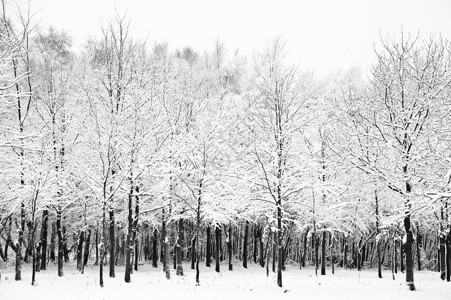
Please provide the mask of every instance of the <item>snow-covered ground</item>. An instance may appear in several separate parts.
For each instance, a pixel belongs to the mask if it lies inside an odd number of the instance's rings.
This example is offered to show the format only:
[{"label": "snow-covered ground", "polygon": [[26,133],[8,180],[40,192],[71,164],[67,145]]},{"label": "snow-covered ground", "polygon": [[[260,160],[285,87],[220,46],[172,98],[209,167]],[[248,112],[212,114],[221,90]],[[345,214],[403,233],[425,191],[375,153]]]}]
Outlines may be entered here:
[{"label": "snow-covered ground", "polygon": [[98,282],[98,267],[87,267],[84,275],[77,272],[74,265],[65,266],[65,276],[61,278],[57,277],[56,266],[51,266],[48,270],[37,273],[38,286],[30,286],[31,273],[29,266],[23,266],[23,280],[19,282],[14,281],[14,268],[3,269],[0,285],[0,300],[44,299],[48,300],[53,299],[67,300],[72,299],[153,299],[158,296],[164,296],[164,299],[224,299],[234,300],[241,299],[309,299],[313,300],[328,299],[357,299],[361,300],[380,299],[386,300],[391,299],[428,300],[451,299],[451,283],[440,280],[438,273],[427,271],[415,272],[416,292],[409,291],[405,283],[404,274],[398,273],[394,282],[389,271],[385,271],[382,279],[377,279],[377,270],[366,270],[362,271],[337,269],[333,276],[328,269],[326,276],[315,276],[313,268],[305,268],[301,270],[291,265],[283,274],[283,288],[277,287],[274,272],[268,278],[263,268],[251,264],[247,270],[238,265],[234,265],[234,271],[228,271],[226,265],[222,265],[222,273],[216,273],[213,268],[201,267],[201,286],[195,286],[195,274],[186,263],[185,267],[185,276],[179,277],[173,272],[170,280],[166,280],[160,264],[158,270],[148,265],[140,266],[140,271],[132,273],[132,283],[124,283],[124,267],[120,266],[116,268],[116,279],[108,278],[108,268],[105,268],[105,288],[100,288]]}]

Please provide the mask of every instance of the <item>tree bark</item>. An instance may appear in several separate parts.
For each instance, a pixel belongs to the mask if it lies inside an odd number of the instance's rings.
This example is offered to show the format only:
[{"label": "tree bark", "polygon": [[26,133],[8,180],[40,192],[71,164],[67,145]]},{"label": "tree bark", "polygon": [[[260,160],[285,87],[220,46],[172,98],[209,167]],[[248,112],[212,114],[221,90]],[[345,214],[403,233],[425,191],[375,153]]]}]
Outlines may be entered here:
[{"label": "tree bark", "polygon": [[41,235],[41,263],[40,267],[42,270],[46,270],[47,258],[47,245],[48,225],[48,211],[46,208],[43,212],[42,216]]},{"label": "tree bark", "polygon": [[56,228],[58,239],[58,259],[57,257],[58,265],[58,276],[61,277],[64,275],[63,270],[64,249],[63,244],[63,236],[61,220],[61,212],[59,209],[57,212]]},{"label": "tree bark", "polygon": [[155,269],[156,268],[158,267],[157,263],[158,259],[157,246],[158,237],[157,235],[157,231],[155,228],[153,232],[152,255],[152,265]]},{"label": "tree bark", "polygon": [[206,243],[206,267],[210,267],[211,265],[211,227],[209,226],[207,226],[206,231],[207,236]]},{"label": "tree bark", "polygon": [[83,270],[83,250],[84,236],[84,232],[85,231],[81,230],[78,241],[77,250],[77,270],[82,272]]},{"label": "tree bark", "polygon": [[219,224],[217,224],[215,228],[216,247],[215,252],[215,271],[219,273],[220,271],[220,260],[221,242],[221,228]]},{"label": "tree bark", "polygon": [[125,275],[124,279],[126,283],[129,283],[131,278],[130,278],[132,266],[131,263],[131,258],[133,247],[132,235],[133,225],[133,218],[132,213],[133,215],[132,206],[132,202],[133,184],[130,189],[130,192],[128,196],[128,228],[126,246],[126,250],[125,271]]},{"label": "tree bark", "polygon": [[183,244],[184,238],[184,230],[183,219],[179,219],[178,224],[178,236],[176,242],[176,263],[177,261],[176,275],[183,276],[183,260],[182,262],[183,256],[183,252],[184,242]]},{"label": "tree bark", "polygon": [[232,225],[229,225],[227,239],[226,238],[228,252],[229,264],[228,262],[229,267],[229,271],[233,271],[233,264],[232,260],[233,256],[232,250],[233,252],[232,245],[233,240],[232,237]]},{"label": "tree bark", "polygon": [[115,222],[114,209],[110,207],[109,214],[110,219],[109,226],[109,243],[110,241],[109,250],[110,254],[109,271],[109,276],[112,278],[116,277],[115,276]]},{"label": "tree bark", "polygon": [[321,275],[326,275],[326,231],[324,231],[322,232],[322,236],[321,255]]},{"label": "tree bark", "polygon": [[247,268],[248,254],[248,235],[249,227],[249,223],[246,219],[245,226],[245,228],[243,246],[243,267],[246,268]]},{"label": "tree bark", "polygon": [[91,230],[89,229],[87,229],[86,234],[85,244],[84,253],[83,266],[86,266],[88,261],[89,255],[90,240],[91,236]]}]

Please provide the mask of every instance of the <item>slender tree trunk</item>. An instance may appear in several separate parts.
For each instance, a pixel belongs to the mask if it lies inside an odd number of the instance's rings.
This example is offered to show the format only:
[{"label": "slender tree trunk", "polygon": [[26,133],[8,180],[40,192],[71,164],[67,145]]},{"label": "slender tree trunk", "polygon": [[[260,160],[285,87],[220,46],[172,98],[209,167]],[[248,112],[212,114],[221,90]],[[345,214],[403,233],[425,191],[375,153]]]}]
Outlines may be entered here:
[{"label": "slender tree trunk", "polygon": [[[133,250],[134,256],[134,271],[138,271],[139,250],[139,241],[138,237],[139,223],[139,213],[140,209],[139,200],[139,196],[135,195],[135,216],[133,220],[133,233],[132,231],[133,238],[132,242],[134,246],[134,252]],[[138,195],[139,193],[139,187],[135,185],[135,190]]]},{"label": "slender tree trunk", "polygon": [[344,240],[344,247],[343,262],[343,266],[346,270],[348,266],[347,255],[348,257],[348,245],[347,238],[345,235]]},{"label": "slender tree trunk", "polygon": [[233,264],[232,260],[233,256],[232,250],[233,252],[232,246],[233,240],[232,229],[232,225],[229,225],[227,239],[226,238],[228,252],[229,264],[228,262],[229,267],[229,271],[233,271]]},{"label": "slender tree trunk", "polygon": [[109,235],[110,233],[109,240],[110,243],[109,248],[110,255],[109,270],[109,276],[112,278],[116,277],[115,276],[115,222],[114,209],[110,207],[109,214],[110,219],[109,230]]},{"label": "slender tree trunk", "polygon": [[246,268],[247,268],[248,256],[248,235],[249,227],[249,223],[246,219],[245,226],[245,228],[243,246],[243,267]]},{"label": "slender tree trunk", "polygon": [[85,244],[84,253],[83,266],[86,266],[88,261],[89,255],[90,240],[91,236],[91,230],[89,229],[87,229],[86,234]]},{"label": "slender tree trunk", "polygon": [[96,255],[96,259],[94,265],[98,265],[99,261],[99,243],[98,228],[96,228],[95,235],[95,243]]},{"label": "slender tree trunk", "polygon": [[43,212],[42,216],[41,235],[41,264],[40,268],[43,270],[46,270],[47,256],[47,248],[48,222],[48,211],[46,208]]},{"label": "slender tree trunk", "polygon": [[282,218],[281,201],[279,196],[279,202],[277,208],[277,233],[278,239],[277,243],[278,251],[278,256],[277,277],[277,284],[280,288],[281,287],[283,286],[282,281],[282,275],[283,255],[283,247],[282,242],[283,238],[282,225]]},{"label": "slender tree trunk", "polygon": [[196,250],[196,237],[193,237],[192,241],[191,242],[191,269],[193,269],[193,271],[196,267],[196,255],[197,257]]},{"label": "slender tree trunk", "polygon": [[58,239],[58,260],[57,258],[58,264],[58,276],[61,277],[64,275],[63,270],[64,246],[63,248],[63,236],[61,220],[61,212],[59,209],[57,212],[57,216],[56,227]]},{"label": "slender tree trunk", "polygon": [[272,267],[272,272],[274,273],[276,272],[276,268],[277,252],[277,237],[276,232],[272,232]]},{"label": "slender tree trunk", "polygon": [[158,237],[157,235],[157,231],[158,230],[154,229],[153,234],[153,239],[152,248],[153,246],[152,253],[152,265],[155,269],[156,268],[158,267],[157,263],[158,259],[157,246]]},{"label": "slender tree trunk", "polygon": [[451,280],[451,232],[448,232],[446,243],[446,279],[449,283]]},{"label": "slender tree trunk", "polygon": [[209,226],[207,226],[206,231],[207,236],[206,245],[206,267],[210,267],[211,265],[211,227]]},{"label": "slender tree trunk", "polygon": [[215,228],[216,247],[215,250],[215,271],[219,273],[220,271],[220,260],[221,242],[221,228],[219,224],[217,224]]},{"label": "slender tree trunk", "polygon": [[308,231],[306,231],[306,232],[303,239],[303,251],[301,259],[301,266],[304,267],[305,267],[306,256],[307,252],[307,241]]},{"label": "slender tree trunk", "polygon": [[322,234],[321,252],[321,275],[326,275],[326,231],[323,231]]},{"label": "slender tree trunk", "polygon": [[178,235],[176,243],[176,260],[177,264],[176,275],[183,276],[183,260],[182,262],[183,256],[183,249],[184,245],[183,240],[184,242],[184,230],[183,219],[178,220]]},{"label": "slender tree trunk", "polygon": [[84,235],[84,231],[82,230],[79,235],[78,243],[77,248],[77,269],[78,271],[82,271],[83,267],[83,251]]},{"label": "slender tree trunk", "polygon": [[262,227],[259,227],[259,242],[260,246],[259,253],[260,266],[263,267],[265,266],[264,247],[263,238],[263,232]]},{"label": "slender tree trunk", "polygon": [[132,266],[131,263],[131,258],[133,246],[132,236],[133,224],[133,218],[132,213],[133,215],[132,207],[132,203],[133,183],[131,186],[130,192],[128,196],[128,228],[126,246],[126,250],[125,271],[125,282],[129,283],[131,278],[130,278]]},{"label": "slender tree trunk", "polygon": [[257,238],[258,240],[258,229],[256,224],[254,224],[253,227],[253,260],[255,265],[257,262],[258,243]]},{"label": "slender tree trunk", "polygon": [[446,244],[445,235],[443,231],[441,231],[440,236],[440,244],[439,248],[440,256],[439,254],[440,261],[439,266],[440,264],[440,278],[443,280],[445,280],[446,276]]}]

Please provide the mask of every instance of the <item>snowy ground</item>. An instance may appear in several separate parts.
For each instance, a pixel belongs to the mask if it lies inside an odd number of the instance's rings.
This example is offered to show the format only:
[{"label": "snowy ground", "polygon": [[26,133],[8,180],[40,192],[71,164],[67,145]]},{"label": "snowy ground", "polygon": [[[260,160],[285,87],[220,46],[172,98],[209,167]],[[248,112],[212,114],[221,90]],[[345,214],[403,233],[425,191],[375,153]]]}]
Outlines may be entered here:
[{"label": "snowy ground", "polygon": [[184,277],[177,276],[173,272],[171,280],[166,280],[161,268],[155,269],[148,265],[140,266],[140,270],[132,275],[132,283],[124,283],[124,267],[120,266],[116,269],[116,278],[112,279],[108,277],[108,268],[106,268],[105,287],[100,289],[98,282],[98,267],[88,267],[83,275],[77,272],[74,265],[65,266],[65,276],[61,278],[57,277],[56,266],[51,266],[48,270],[37,273],[38,286],[31,286],[31,274],[29,266],[23,266],[23,281],[19,282],[14,281],[14,268],[3,269],[0,285],[0,300],[51,299],[97,299],[137,299],[152,298],[165,295],[165,299],[217,299],[273,299],[310,299],[314,300],[327,299],[366,299],[397,299],[426,299],[430,300],[451,299],[451,283],[440,280],[438,273],[429,271],[415,272],[416,292],[408,291],[404,281],[404,274],[398,273],[394,282],[389,271],[385,271],[382,279],[377,279],[377,270],[366,270],[359,272],[355,270],[343,270],[339,267],[333,276],[329,268],[327,276],[314,276],[314,269],[308,268],[300,270],[292,265],[283,274],[283,289],[276,286],[275,273],[267,277],[263,268],[251,264],[247,270],[238,265],[234,265],[235,270],[231,272],[227,270],[227,266],[222,264],[223,269],[221,273],[214,272],[214,268],[201,267],[201,286],[194,286],[195,274],[186,263]]}]

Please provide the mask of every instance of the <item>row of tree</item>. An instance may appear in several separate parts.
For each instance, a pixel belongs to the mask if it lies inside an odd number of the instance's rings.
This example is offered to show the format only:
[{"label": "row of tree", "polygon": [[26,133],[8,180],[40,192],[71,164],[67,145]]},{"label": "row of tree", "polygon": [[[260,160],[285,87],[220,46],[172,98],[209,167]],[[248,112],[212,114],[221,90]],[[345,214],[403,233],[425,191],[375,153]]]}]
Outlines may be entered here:
[{"label": "row of tree", "polygon": [[[282,287],[282,272],[288,258],[304,266],[307,259],[325,274],[326,262],[360,268],[367,262],[377,262],[379,278],[384,264],[397,271],[398,262],[405,271],[408,285],[414,291],[414,258],[416,253],[418,267],[437,268],[444,279],[450,280],[451,246],[450,162],[451,44],[439,36],[413,36],[403,33],[382,39],[376,48],[375,60],[367,80],[355,69],[321,79],[284,62],[284,42],[276,38],[250,61],[237,51],[229,53],[219,40],[212,49],[201,54],[188,47],[171,52],[166,44],[156,43],[151,46],[134,39],[126,16],[117,15],[102,31],[101,37],[87,41],[81,54],[72,52],[70,39],[64,31],[37,28],[30,19],[30,9],[8,14],[11,8],[3,0],[0,26],[0,243],[0,257],[7,261],[9,248],[15,253],[16,280],[21,280],[21,262],[32,258],[34,284],[36,270],[45,269],[50,259],[57,261],[59,276],[63,276],[63,265],[72,253],[81,272],[94,251],[103,287],[103,266],[109,264],[109,277],[114,277],[116,264],[125,264],[125,281],[130,283],[133,266],[137,269],[139,260],[152,260],[155,267],[159,256],[169,279],[171,255],[178,275],[183,275],[183,261],[189,259],[196,270],[196,284],[200,283],[200,261],[205,258],[208,267],[214,252],[219,272],[219,262],[227,251],[231,271],[234,257],[241,259],[245,268],[252,248],[254,261],[277,272],[277,284]],[[72,234],[75,244],[69,248],[68,237]]]}]

